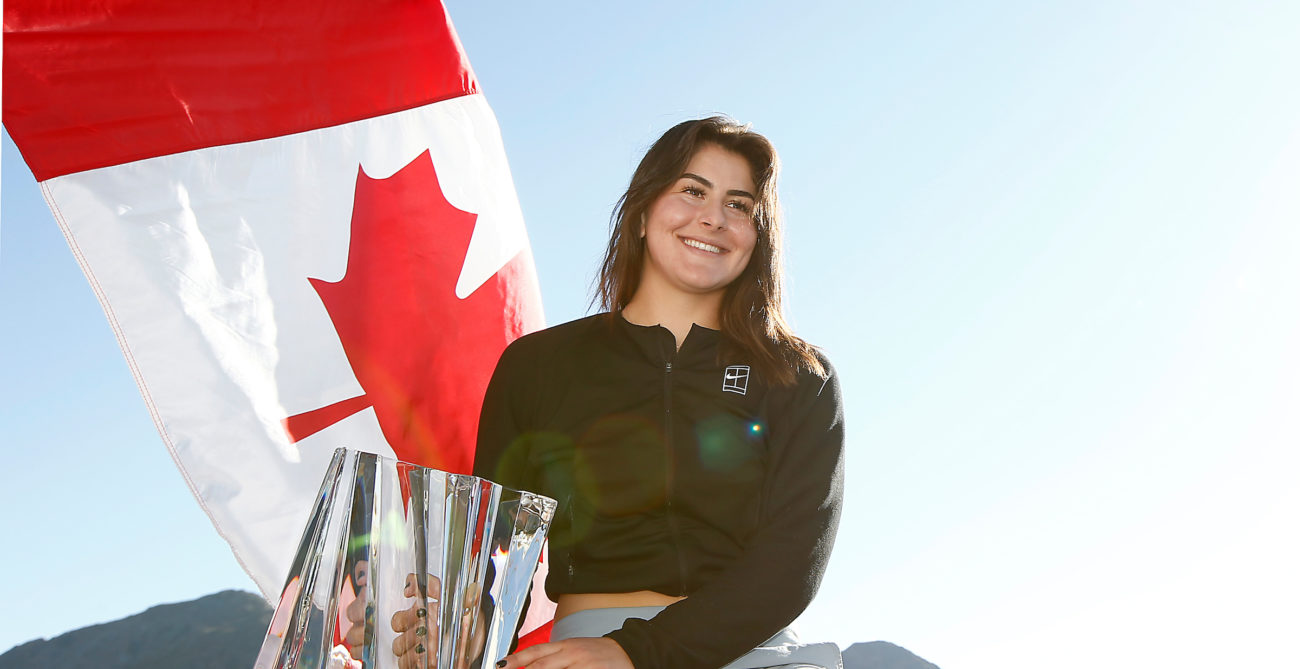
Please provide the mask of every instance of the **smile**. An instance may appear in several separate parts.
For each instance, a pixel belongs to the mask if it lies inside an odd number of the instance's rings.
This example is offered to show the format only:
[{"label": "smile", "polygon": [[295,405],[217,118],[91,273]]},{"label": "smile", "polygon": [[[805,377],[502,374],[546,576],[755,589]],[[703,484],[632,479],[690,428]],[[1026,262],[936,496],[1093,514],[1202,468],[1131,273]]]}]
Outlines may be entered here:
[{"label": "smile", "polygon": [[724,252],[722,248],[705,243],[697,240],[686,238],[682,238],[682,242],[687,245],[700,250],[716,254],[720,254]]}]

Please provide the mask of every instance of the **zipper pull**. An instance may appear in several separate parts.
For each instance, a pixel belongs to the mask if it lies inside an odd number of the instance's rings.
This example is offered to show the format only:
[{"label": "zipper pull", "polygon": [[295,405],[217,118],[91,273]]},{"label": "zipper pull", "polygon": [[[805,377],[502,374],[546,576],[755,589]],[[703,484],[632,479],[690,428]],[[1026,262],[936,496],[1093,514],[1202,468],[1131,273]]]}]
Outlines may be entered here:
[{"label": "zipper pull", "polygon": [[666,362],[666,373],[671,373],[672,369],[672,363],[673,362],[670,361]]}]

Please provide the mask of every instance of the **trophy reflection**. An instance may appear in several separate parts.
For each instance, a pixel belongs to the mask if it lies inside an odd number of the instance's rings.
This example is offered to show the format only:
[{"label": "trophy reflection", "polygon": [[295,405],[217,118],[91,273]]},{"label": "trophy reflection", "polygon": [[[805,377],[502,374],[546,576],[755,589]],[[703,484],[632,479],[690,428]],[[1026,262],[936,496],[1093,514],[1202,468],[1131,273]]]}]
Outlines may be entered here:
[{"label": "trophy reflection", "polygon": [[338,448],[329,466],[254,669],[467,669],[492,665],[508,652],[555,507],[554,500],[528,492],[512,490],[477,477],[452,474],[372,454]]}]

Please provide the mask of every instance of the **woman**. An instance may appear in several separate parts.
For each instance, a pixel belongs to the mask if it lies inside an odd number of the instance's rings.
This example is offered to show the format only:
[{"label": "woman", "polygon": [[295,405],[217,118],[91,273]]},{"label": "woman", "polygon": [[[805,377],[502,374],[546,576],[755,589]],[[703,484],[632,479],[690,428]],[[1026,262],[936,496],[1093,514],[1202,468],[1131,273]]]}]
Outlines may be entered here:
[{"label": "woman", "polygon": [[782,317],[777,155],[767,139],[723,117],[682,122],[659,138],[642,160],[616,210],[598,289],[604,313],[524,336],[505,350],[489,387],[482,412],[475,475],[554,497],[561,502],[550,532],[550,570],[545,587],[558,606],[551,642],[517,652],[497,664],[502,667],[719,668],[743,657],[734,667],[838,663],[838,653],[829,644],[748,652],[769,639],[773,647],[792,638],[783,629],[811,602],[828,558],[838,521],[842,484],[843,435],[838,386],[827,360],[792,332]]}]

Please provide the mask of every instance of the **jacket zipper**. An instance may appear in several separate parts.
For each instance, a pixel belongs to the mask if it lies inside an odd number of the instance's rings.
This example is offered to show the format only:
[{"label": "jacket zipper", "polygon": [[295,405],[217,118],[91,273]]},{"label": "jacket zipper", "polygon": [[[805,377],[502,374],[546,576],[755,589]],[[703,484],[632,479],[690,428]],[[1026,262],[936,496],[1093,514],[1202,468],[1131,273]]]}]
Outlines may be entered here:
[{"label": "jacket zipper", "polygon": [[679,594],[686,595],[686,569],[680,543],[679,529],[673,508],[674,475],[676,455],[673,443],[673,419],[671,414],[672,398],[672,384],[671,380],[672,364],[670,359],[665,363],[664,374],[664,414],[667,463],[665,482],[666,517],[674,549],[679,575]]}]

